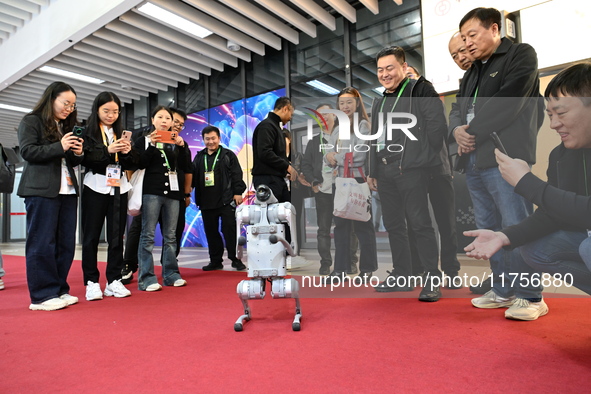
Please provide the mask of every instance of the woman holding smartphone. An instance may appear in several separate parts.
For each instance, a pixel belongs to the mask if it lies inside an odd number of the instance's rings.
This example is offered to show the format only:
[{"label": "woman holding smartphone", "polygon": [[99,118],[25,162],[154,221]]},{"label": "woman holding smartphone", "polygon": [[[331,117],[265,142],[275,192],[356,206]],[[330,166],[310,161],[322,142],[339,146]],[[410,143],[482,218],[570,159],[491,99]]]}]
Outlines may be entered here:
[{"label": "woman holding smartphone", "polygon": [[77,124],[76,93],[71,86],[62,82],[55,82],[48,86],[31,113],[23,118],[18,129],[18,136],[20,151],[25,163],[17,194],[24,198],[27,214],[27,238],[25,247],[27,280],[31,301],[29,309],[34,310],[53,311],[77,303],[79,298],[70,295],[67,277],[74,257],[76,226],[78,185],[74,168],[83,160],[83,139],[72,134],[72,129]]},{"label": "woman holding smartphone", "polygon": [[100,275],[97,266],[98,246],[103,225],[106,218],[106,224],[108,247],[106,273],[107,283],[104,291],[104,295],[119,298],[130,296],[131,292],[121,283],[121,270],[123,266],[123,238],[127,214],[127,192],[132,188],[125,175],[125,170],[133,168],[137,163],[137,154],[132,149],[130,140],[122,138],[122,124],[120,116],[121,106],[120,100],[114,93],[105,91],[99,94],[94,100],[87,127],[84,132],[85,142],[83,164],[87,170],[84,180],[84,186],[81,199],[83,239],[82,261],[83,277],[86,288],[86,300],[102,300],[103,296],[99,282]]},{"label": "woman holding smartphone", "polygon": [[[344,177],[344,169],[347,152],[353,152],[353,158],[350,171],[359,183],[364,182],[365,167],[367,152],[355,151],[352,147],[366,143],[354,134],[355,119],[359,120],[358,129],[360,134],[369,134],[370,130],[369,119],[360,94],[358,90],[352,87],[347,87],[340,92],[337,97],[337,108],[349,117],[350,129],[345,131],[350,132],[350,139],[337,141],[339,150],[325,154],[325,161],[334,168],[337,176]],[[351,251],[350,244],[351,234],[353,230],[359,241],[360,250],[359,267],[359,276],[365,281],[369,280],[373,272],[377,270],[377,250],[375,232],[372,219],[365,222],[341,218],[334,216],[335,261],[334,270],[330,275],[335,276],[344,275],[351,266]],[[343,130],[333,132],[339,135]]]},{"label": "woman holding smartphone", "polygon": [[179,201],[184,194],[184,190],[180,190],[177,170],[181,170],[185,173],[191,173],[191,153],[183,138],[175,134],[173,138],[175,144],[163,143],[163,135],[168,134],[173,124],[173,114],[169,108],[162,106],[157,106],[151,114],[152,130],[146,137],[136,140],[135,147],[140,154],[139,169],[145,169],[143,185],[142,208],[142,228],[138,256],[139,264],[138,289],[144,291],[157,291],[162,289],[154,272],[153,249],[156,224],[161,215],[161,228],[163,239],[161,263],[163,282],[165,286],[181,287],[188,283],[180,276],[176,254],[176,230],[179,208]]}]

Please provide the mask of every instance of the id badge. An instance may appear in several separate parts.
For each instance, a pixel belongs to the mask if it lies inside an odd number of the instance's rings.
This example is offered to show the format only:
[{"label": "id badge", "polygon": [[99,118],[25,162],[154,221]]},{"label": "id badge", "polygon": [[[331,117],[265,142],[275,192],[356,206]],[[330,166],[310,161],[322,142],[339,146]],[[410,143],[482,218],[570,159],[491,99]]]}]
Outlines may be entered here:
[{"label": "id badge", "polygon": [[467,116],[467,125],[468,123],[469,125],[475,116],[474,109],[473,105],[468,111]]},{"label": "id badge", "polygon": [[168,174],[169,178],[170,190],[173,191],[179,191],[178,175],[177,174],[175,171],[170,171]]},{"label": "id badge", "polygon": [[106,185],[109,186],[116,187],[120,187],[121,185],[121,167],[118,165],[114,165],[112,164],[107,166],[106,171]]},{"label": "id badge", "polygon": [[68,186],[73,186],[73,183],[68,169],[66,165],[62,165],[62,172],[64,175]]},{"label": "id badge", "polygon": [[204,173],[204,179],[205,187],[207,187],[214,186],[215,184],[214,176],[214,172],[212,171],[208,171]]}]

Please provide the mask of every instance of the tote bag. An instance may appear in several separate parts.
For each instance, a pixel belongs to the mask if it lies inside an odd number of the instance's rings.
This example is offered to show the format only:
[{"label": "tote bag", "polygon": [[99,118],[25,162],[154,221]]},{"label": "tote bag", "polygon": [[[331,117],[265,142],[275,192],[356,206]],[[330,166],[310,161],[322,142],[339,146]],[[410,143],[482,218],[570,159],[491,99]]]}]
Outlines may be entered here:
[{"label": "tote bag", "polygon": [[130,182],[132,189],[128,193],[128,214],[131,216],[137,216],[141,214],[142,199],[143,191],[143,182],[145,171],[145,169],[141,169],[135,171],[131,177]]},{"label": "tote bag", "polygon": [[[143,182],[145,173],[145,169],[141,169],[135,171],[131,177],[130,182],[132,189],[128,193],[128,214],[131,216],[137,216],[141,214],[142,199],[143,193]],[[149,142],[148,137],[144,137],[145,139],[145,148],[147,149]]]},{"label": "tote bag", "polygon": [[[371,217],[371,193],[367,182],[359,183],[352,175],[350,170],[353,160],[352,152],[345,155],[345,166],[344,177],[337,177],[335,181],[335,185],[334,208],[333,215],[341,218],[365,222],[369,221]],[[358,168],[361,177],[365,180],[362,170]]]}]

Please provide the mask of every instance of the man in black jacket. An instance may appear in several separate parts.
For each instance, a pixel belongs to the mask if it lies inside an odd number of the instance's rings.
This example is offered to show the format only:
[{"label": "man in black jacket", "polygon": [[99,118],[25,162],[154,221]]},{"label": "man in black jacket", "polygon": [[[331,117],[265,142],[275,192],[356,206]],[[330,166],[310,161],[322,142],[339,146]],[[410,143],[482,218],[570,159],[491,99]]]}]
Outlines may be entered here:
[{"label": "man in black jacket", "polygon": [[[450,114],[450,130],[458,145],[459,160],[455,169],[466,172],[466,181],[473,203],[477,228],[495,230],[519,223],[534,211],[532,204],[514,192],[513,187],[502,178],[493,152],[494,148],[491,133],[496,132],[511,157],[522,159],[531,165],[535,163],[536,137],[543,120],[543,103],[539,91],[539,77],[536,52],[528,44],[514,44],[506,38],[500,38],[501,15],[498,10],[491,8],[476,8],[465,15],[460,23],[460,33],[469,52],[475,59],[472,66],[464,75],[457,98]],[[517,251],[502,251],[491,257],[490,262],[493,275],[493,289],[482,296],[471,300],[474,306],[480,308],[502,308],[512,306],[516,296],[534,302],[542,301],[534,295],[540,291],[540,287],[525,282],[526,286],[512,286],[510,274],[515,273],[520,257]]]},{"label": "man in black jacket", "polygon": [[290,201],[290,194],[285,179],[286,175],[293,181],[297,181],[297,172],[290,164],[287,158],[286,145],[285,138],[282,131],[282,126],[288,123],[291,119],[295,109],[289,98],[285,97],[280,97],[275,103],[273,111],[269,113],[267,117],[257,125],[253,133],[253,165],[252,170],[253,182],[255,189],[262,184],[268,185],[279,202],[286,202]]},{"label": "man in black jacket", "polygon": [[[407,79],[406,75],[407,67],[404,50],[399,47],[388,47],[380,51],[376,57],[378,80],[385,89],[384,97],[374,101],[372,108],[372,132],[374,136],[382,130],[381,137],[371,142],[368,183],[371,189],[378,191],[382,205],[384,225],[388,233],[394,269],[386,280],[377,286],[375,290],[383,292],[413,290],[414,284],[411,278],[411,262],[406,225],[406,217],[416,236],[420,262],[429,277],[419,297],[421,301],[438,301],[441,296],[439,282],[432,280],[438,277],[441,281],[441,273],[438,268],[438,254],[435,236],[428,208],[428,195],[429,171],[433,168],[441,165],[440,153],[442,148],[447,127],[441,102],[437,93],[429,83]],[[400,128],[388,132],[388,116],[390,112],[415,116],[416,123],[404,130]],[[401,124],[408,123],[407,118],[397,122]]]},{"label": "man in black jacket", "polygon": [[[536,212],[518,224],[499,231],[483,230],[467,231],[464,235],[478,237],[464,249],[470,257],[487,259],[503,248],[516,248],[528,265],[538,270],[552,275],[528,272],[527,267],[519,266],[519,281],[540,281],[547,286],[573,285],[591,295],[591,200],[589,193],[591,176],[591,63],[581,63],[562,71],[549,84],[545,92],[548,103],[547,111],[551,121],[550,127],[558,132],[563,142],[550,153],[547,183],[531,174],[528,162],[518,159],[514,159],[495,150],[496,159],[503,178],[515,188],[515,192],[538,206]],[[540,299],[537,303],[519,297],[505,313],[506,319],[533,320],[549,312],[540,292],[534,295]]]},{"label": "man in black jacket", "polygon": [[[205,271],[223,269],[223,262],[224,239],[229,259],[232,261],[232,266],[238,270],[243,270],[247,267],[236,256],[236,231],[235,208],[243,202],[242,194],[246,189],[246,185],[243,180],[243,172],[237,157],[232,151],[220,145],[220,130],[214,126],[207,126],[202,131],[202,137],[206,148],[198,152],[193,162],[193,185],[195,189],[195,204],[200,207],[209,251],[210,263],[202,268]],[[219,231],[220,219],[222,232],[224,237],[223,241]]]}]

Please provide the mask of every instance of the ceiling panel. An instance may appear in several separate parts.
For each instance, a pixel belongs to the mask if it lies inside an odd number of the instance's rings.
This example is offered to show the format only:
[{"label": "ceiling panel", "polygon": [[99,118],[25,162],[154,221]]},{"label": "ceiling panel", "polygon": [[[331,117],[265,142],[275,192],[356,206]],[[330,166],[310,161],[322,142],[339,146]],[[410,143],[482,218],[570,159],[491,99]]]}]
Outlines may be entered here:
[{"label": "ceiling panel", "polygon": [[[93,99],[100,91],[113,91],[126,103],[176,86],[180,83],[191,83],[202,75],[211,75],[212,69],[232,73],[239,64],[238,60],[251,61],[252,53],[264,55],[267,47],[271,50],[285,50],[282,39],[297,45],[303,37],[316,37],[318,25],[327,26],[329,30],[335,30],[335,17],[342,15],[353,21],[358,9],[366,7],[376,14],[377,0],[203,0],[150,0],[150,2],[210,30],[213,34],[204,38],[198,38],[183,30],[177,25],[170,25],[158,18],[146,16],[136,9],[146,2],[127,0],[120,0],[115,17],[95,29],[83,29],[62,43],[57,54],[49,56],[40,54],[34,64],[22,64],[22,70],[31,69],[26,75],[15,74],[14,81],[0,86],[0,104],[9,104],[31,109],[51,82],[61,80],[70,84],[78,91],[78,119],[82,120],[88,117]],[[54,7],[68,1],[84,8],[87,2],[68,0],[0,0],[0,47],[18,38],[18,32],[41,15],[50,15]],[[25,113],[0,109],[0,142],[9,147],[17,146],[16,129]],[[51,66],[105,80],[99,85],[38,71],[44,65]],[[212,81],[223,95],[240,95],[240,85],[229,81]],[[323,66],[310,63],[307,67],[321,70]],[[237,44],[239,48],[230,48],[229,40]],[[282,78],[270,74],[272,80]]]}]

